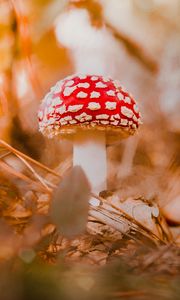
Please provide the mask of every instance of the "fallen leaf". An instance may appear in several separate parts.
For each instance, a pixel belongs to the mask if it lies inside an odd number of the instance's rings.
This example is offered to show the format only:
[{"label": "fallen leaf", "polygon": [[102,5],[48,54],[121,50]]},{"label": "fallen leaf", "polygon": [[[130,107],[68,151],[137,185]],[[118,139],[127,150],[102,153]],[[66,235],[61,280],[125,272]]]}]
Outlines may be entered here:
[{"label": "fallen leaf", "polygon": [[90,186],[88,181],[81,167],[77,166],[67,175],[64,178],[59,185],[54,194],[51,210],[51,214],[53,222],[55,223],[61,234],[69,238],[72,238],[83,233],[85,230],[88,217],[88,209],[89,205],[88,201],[90,197]]}]

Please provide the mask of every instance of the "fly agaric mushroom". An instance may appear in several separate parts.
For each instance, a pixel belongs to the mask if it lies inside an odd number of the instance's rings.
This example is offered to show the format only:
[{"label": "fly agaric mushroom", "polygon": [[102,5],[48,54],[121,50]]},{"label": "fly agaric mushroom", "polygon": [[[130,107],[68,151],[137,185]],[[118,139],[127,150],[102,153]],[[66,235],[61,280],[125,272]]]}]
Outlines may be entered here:
[{"label": "fly agaric mushroom", "polygon": [[38,115],[39,119],[39,127],[41,132],[45,135],[51,138],[57,135],[68,137],[73,137],[73,165],[80,165],[84,171],[91,185],[92,191],[98,193],[103,190],[107,190],[107,171],[106,148],[106,139],[110,142],[117,141],[134,134],[141,122],[139,109],[135,101],[129,93],[122,88],[119,81],[101,76],[91,75],[73,75],[57,82],[41,103]]}]

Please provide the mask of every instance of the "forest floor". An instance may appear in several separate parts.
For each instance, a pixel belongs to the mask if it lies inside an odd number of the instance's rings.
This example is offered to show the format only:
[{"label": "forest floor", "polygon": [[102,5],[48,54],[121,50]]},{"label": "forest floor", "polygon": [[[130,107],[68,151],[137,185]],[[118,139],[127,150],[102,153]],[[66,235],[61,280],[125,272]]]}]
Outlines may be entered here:
[{"label": "forest floor", "polygon": [[[160,228],[159,232],[149,230],[136,219],[120,209],[116,211],[109,208],[114,193],[107,192],[97,199],[104,201],[99,210],[96,218],[91,214],[84,226],[78,222],[82,219],[79,213],[86,214],[82,208],[82,201],[78,202],[79,207],[72,206],[73,211],[68,216],[69,212],[64,211],[65,217],[63,221],[56,225],[49,208],[54,195],[53,191],[63,179],[66,171],[70,169],[71,163],[70,158],[63,162],[56,171],[50,169],[20,152],[3,142],[0,164],[1,171],[0,176],[0,212],[1,216],[0,239],[0,258],[1,270],[0,274],[1,300],[54,299],[141,299],[179,299],[180,293],[180,264],[179,227],[171,227],[163,222],[163,216],[155,219],[155,224]],[[65,182],[70,185],[69,194],[72,199],[73,182]],[[81,197],[84,190],[82,185],[78,192]],[[65,194],[66,199],[62,200],[69,205],[68,194]],[[125,225],[126,229],[117,226],[118,222]],[[90,211],[99,209],[91,207]],[[11,158],[7,164],[7,156]],[[103,223],[102,216],[106,216]]]}]

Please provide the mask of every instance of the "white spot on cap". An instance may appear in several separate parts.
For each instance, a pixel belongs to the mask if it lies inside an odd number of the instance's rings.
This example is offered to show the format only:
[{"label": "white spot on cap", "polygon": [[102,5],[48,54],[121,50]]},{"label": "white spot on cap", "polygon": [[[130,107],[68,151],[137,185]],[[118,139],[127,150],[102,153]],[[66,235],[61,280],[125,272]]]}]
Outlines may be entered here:
[{"label": "white spot on cap", "polygon": [[88,77],[85,75],[78,75],[79,79],[86,79]]},{"label": "white spot on cap", "polygon": [[121,125],[125,125],[125,127],[128,123],[128,120],[126,119],[121,119],[120,122]]},{"label": "white spot on cap", "polygon": [[77,87],[75,86],[71,87],[66,87],[63,92],[64,97],[65,96],[68,96],[72,94],[73,92]]},{"label": "white spot on cap", "polygon": [[116,91],[110,90],[106,92],[108,96],[115,96],[115,92]]},{"label": "white spot on cap", "polygon": [[125,97],[124,102],[130,104],[132,103],[131,99],[129,97]]},{"label": "white spot on cap", "polygon": [[66,106],[64,105],[61,106],[56,108],[56,113],[58,113],[62,114],[66,112]]},{"label": "white spot on cap", "polygon": [[111,110],[117,109],[116,108],[117,103],[116,102],[112,102],[108,101],[105,103],[106,109]]},{"label": "white spot on cap", "polygon": [[126,94],[127,91],[125,87],[123,86],[121,86],[121,91],[122,89],[124,93],[125,92]]},{"label": "white spot on cap", "polygon": [[117,95],[118,99],[120,100],[124,100],[123,97],[123,95],[119,92]]},{"label": "white spot on cap", "polygon": [[133,108],[136,113],[139,113],[139,109],[137,104],[134,104]]},{"label": "white spot on cap", "polygon": [[119,123],[119,121],[117,120],[114,121],[109,123],[112,125],[113,125],[117,126]]},{"label": "white spot on cap", "polygon": [[103,82],[98,81],[100,82],[97,82],[95,86],[97,87],[95,88],[106,88],[107,86],[108,85],[101,83]]},{"label": "white spot on cap", "polygon": [[69,105],[68,110],[70,112],[76,112],[82,109],[83,107],[83,105],[79,104],[81,105]]},{"label": "white spot on cap", "polygon": [[63,125],[64,125],[68,124],[66,120],[63,118],[60,119],[60,124]]},{"label": "white spot on cap", "polygon": [[52,97],[53,93],[51,92],[50,92],[47,94],[46,95],[43,101],[45,101],[47,105],[50,105],[52,101]]},{"label": "white spot on cap", "polygon": [[109,117],[109,115],[105,114],[100,114],[102,115],[98,115],[97,114],[96,119],[108,119]]},{"label": "white spot on cap", "polygon": [[77,95],[77,98],[85,98],[89,95],[86,93],[81,91],[81,93],[80,91]]},{"label": "white spot on cap", "polygon": [[88,121],[92,120],[92,116],[87,114],[84,112],[83,113],[75,117],[75,118],[81,122]]},{"label": "white spot on cap", "polygon": [[99,98],[100,97],[100,93],[98,92],[93,92],[95,91],[91,92],[90,98]]},{"label": "white spot on cap", "polygon": [[43,117],[43,112],[41,111],[38,112],[38,116],[41,120]]},{"label": "white spot on cap", "polygon": [[91,80],[94,81],[98,80],[98,77],[97,76],[93,76],[92,75]]},{"label": "white spot on cap", "polygon": [[59,97],[55,97],[57,98],[52,99],[52,106],[61,105],[63,102]]},{"label": "white spot on cap", "polygon": [[70,120],[69,123],[72,124],[77,124],[77,121],[75,120]]},{"label": "white spot on cap", "polygon": [[115,87],[117,88],[121,88],[121,84],[119,80],[114,80],[113,82]]},{"label": "white spot on cap", "polygon": [[138,124],[143,124],[143,123],[141,118],[138,119]]},{"label": "white spot on cap", "polygon": [[71,86],[74,84],[74,80],[70,80],[68,81],[67,81],[65,85],[66,87]]},{"label": "white spot on cap", "polygon": [[87,121],[88,121],[92,120],[92,116],[88,115],[85,117],[86,122]]},{"label": "white spot on cap", "polygon": [[53,118],[49,118],[48,123],[48,125],[54,124],[55,123],[55,119]]},{"label": "white spot on cap", "polygon": [[104,125],[108,125],[109,123],[109,121],[105,121],[103,120],[99,122]]},{"label": "white spot on cap", "polygon": [[50,114],[54,112],[54,107],[50,106],[47,108],[47,113]]},{"label": "white spot on cap", "polygon": [[63,83],[63,81],[59,80],[61,81],[58,81],[54,87],[51,88],[53,89],[51,89],[54,93],[58,93],[61,92]]},{"label": "white spot on cap", "polygon": [[133,123],[133,121],[129,121],[128,124],[131,126]]},{"label": "white spot on cap", "polygon": [[88,106],[87,108],[91,110],[97,110],[101,108],[100,104],[96,102],[90,102],[89,101]]},{"label": "white spot on cap", "polygon": [[47,107],[45,107],[44,111],[43,122],[47,121],[47,115],[48,111],[47,113]]},{"label": "white spot on cap", "polygon": [[112,115],[110,119],[112,121],[117,120],[115,119],[120,119],[120,115],[118,114],[114,114],[116,115]]},{"label": "white spot on cap", "polygon": [[136,122],[138,122],[138,120],[136,116],[134,114],[133,116],[133,120]]},{"label": "white spot on cap", "polygon": [[110,80],[110,79],[106,77],[102,77],[103,81],[105,82],[109,82]]},{"label": "white spot on cap", "polygon": [[138,129],[137,128],[136,124],[132,124],[132,128],[134,129]]},{"label": "white spot on cap", "polygon": [[73,120],[72,119],[72,117],[71,116],[68,116],[64,117],[64,120],[69,121]]},{"label": "white spot on cap", "polygon": [[94,120],[91,122],[91,124],[94,128],[97,124],[99,124],[100,121],[96,120],[98,121]]},{"label": "white spot on cap", "polygon": [[70,80],[75,76],[73,75],[69,75],[71,76],[67,76],[64,80]]},{"label": "white spot on cap", "polygon": [[122,114],[127,117],[130,118],[132,118],[133,114],[133,111],[125,106],[122,106],[121,109]]},{"label": "white spot on cap", "polygon": [[90,86],[90,84],[86,82],[82,83],[80,83],[76,86],[84,88],[89,88]]}]

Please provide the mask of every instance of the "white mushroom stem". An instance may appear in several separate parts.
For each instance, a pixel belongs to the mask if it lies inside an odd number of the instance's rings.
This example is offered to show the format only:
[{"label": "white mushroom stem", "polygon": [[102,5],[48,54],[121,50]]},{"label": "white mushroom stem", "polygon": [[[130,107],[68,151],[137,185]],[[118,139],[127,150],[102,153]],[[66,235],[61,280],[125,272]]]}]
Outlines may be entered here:
[{"label": "white mushroom stem", "polygon": [[85,173],[88,179],[91,186],[92,192],[99,194],[100,191],[107,189],[107,171],[106,148],[106,142],[105,131],[93,130],[91,131],[86,131],[77,133],[74,138],[73,151],[73,166],[77,165],[81,166]]}]

